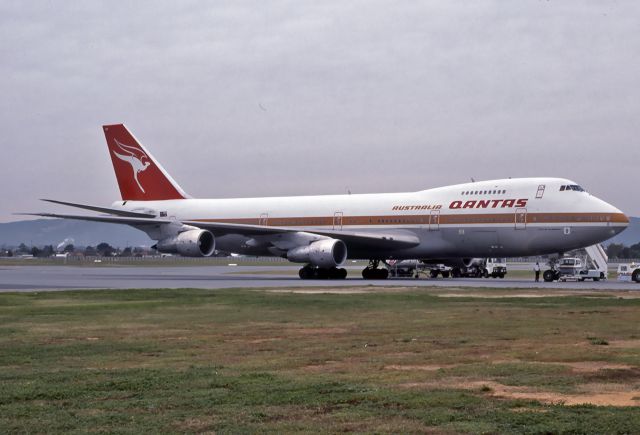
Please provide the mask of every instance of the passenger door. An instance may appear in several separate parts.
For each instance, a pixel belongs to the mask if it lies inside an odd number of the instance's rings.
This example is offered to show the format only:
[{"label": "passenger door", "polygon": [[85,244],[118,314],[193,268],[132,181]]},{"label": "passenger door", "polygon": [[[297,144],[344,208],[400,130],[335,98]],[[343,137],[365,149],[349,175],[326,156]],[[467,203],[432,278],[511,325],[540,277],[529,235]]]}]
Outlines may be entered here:
[{"label": "passenger door", "polygon": [[333,230],[342,230],[343,224],[343,212],[336,212],[334,213],[333,222]]},{"label": "passenger door", "polygon": [[430,212],[429,221],[429,231],[435,231],[439,230],[439,226],[440,212],[439,210],[435,210]]},{"label": "passenger door", "polygon": [[259,225],[263,226],[267,226],[268,224],[268,213],[262,213],[260,216],[259,221]]},{"label": "passenger door", "polygon": [[526,229],[527,217],[527,209],[525,208],[517,208],[515,211],[515,228],[516,230],[521,229]]}]

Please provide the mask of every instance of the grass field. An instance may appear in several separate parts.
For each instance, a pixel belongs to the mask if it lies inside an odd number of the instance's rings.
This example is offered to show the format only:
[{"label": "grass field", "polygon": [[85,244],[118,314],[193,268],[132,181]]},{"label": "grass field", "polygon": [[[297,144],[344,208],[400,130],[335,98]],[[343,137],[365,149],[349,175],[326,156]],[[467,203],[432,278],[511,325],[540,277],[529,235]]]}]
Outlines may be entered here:
[{"label": "grass field", "polygon": [[254,290],[137,290],[0,294],[0,433],[89,432],[147,433],[170,432],[299,432],[568,433],[637,433],[640,425],[640,301],[632,292],[608,293],[525,290],[361,288],[294,291]]}]

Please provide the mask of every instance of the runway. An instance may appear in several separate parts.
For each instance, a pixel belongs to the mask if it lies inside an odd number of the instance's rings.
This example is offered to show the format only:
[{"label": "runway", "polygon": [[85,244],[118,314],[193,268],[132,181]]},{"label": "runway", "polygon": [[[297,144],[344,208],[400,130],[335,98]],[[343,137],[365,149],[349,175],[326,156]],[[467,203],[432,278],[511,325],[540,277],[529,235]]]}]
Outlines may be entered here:
[{"label": "runway", "polygon": [[571,289],[626,290],[640,290],[640,284],[612,280],[598,282],[571,282],[535,283],[532,279],[516,278],[494,279],[471,278],[443,279],[414,278],[377,280],[362,280],[359,269],[349,269],[349,277],[345,280],[301,280],[296,276],[297,266],[202,266],[140,267],[128,266],[106,267],[48,266],[0,266],[0,292],[23,292],[92,289],[165,288],[200,288],[204,289],[243,288],[333,287],[370,285],[379,286],[403,286],[489,288],[548,288]]}]

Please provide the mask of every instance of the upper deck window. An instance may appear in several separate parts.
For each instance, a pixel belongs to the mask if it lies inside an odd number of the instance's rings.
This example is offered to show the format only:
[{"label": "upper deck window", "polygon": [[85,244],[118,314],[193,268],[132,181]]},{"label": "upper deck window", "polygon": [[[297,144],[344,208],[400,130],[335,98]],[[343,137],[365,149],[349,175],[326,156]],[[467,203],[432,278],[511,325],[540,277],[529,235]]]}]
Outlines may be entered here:
[{"label": "upper deck window", "polygon": [[560,191],[572,191],[585,192],[585,191],[581,186],[577,185],[562,185],[564,186],[560,186]]}]

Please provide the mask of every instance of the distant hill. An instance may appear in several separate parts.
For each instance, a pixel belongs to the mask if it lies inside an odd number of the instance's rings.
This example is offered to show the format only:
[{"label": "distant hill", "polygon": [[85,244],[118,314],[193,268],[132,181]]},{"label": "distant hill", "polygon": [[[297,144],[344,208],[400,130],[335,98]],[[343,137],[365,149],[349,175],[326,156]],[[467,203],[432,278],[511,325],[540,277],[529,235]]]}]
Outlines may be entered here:
[{"label": "distant hill", "polygon": [[[155,243],[147,237],[145,233],[125,225],[121,225],[56,219],[39,219],[4,223],[0,223],[0,246],[16,246],[23,242],[28,245],[32,244],[37,246],[48,245],[56,245],[67,238],[73,238],[76,246],[96,245],[101,242],[106,242],[116,247],[135,246],[149,246]],[[640,218],[631,216],[629,227],[620,234],[604,243],[606,245],[613,243],[621,243],[628,246],[640,242]]]},{"label": "distant hill", "polygon": [[126,225],[121,225],[91,222],[56,219],[40,219],[36,220],[28,220],[5,223],[0,223],[0,246],[16,246],[22,243],[38,246],[47,245],[54,245],[54,247],[65,239],[72,238],[76,246],[95,246],[99,243],[106,242],[116,247],[135,246],[150,246],[155,243],[142,232]]},{"label": "distant hill", "polygon": [[640,242],[640,218],[636,217],[630,217],[630,223],[626,230],[619,234],[615,237],[606,241],[604,244],[608,245],[612,243],[621,243],[627,246],[631,246],[632,245]]}]

